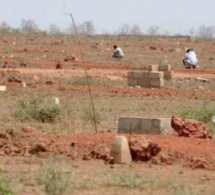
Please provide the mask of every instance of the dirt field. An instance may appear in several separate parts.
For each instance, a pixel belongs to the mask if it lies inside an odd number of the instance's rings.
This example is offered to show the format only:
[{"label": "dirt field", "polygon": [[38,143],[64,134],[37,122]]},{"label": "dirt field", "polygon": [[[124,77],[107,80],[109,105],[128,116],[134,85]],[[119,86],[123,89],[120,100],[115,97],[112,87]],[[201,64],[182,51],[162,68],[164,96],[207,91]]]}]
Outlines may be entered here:
[{"label": "dirt field", "polygon": [[[140,137],[144,136],[161,147],[161,152],[154,158],[146,162],[133,162],[129,164],[106,164],[103,155],[109,153],[113,140],[117,134],[117,124],[119,116],[146,117],[171,117],[175,115],[179,115],[184,111],[205,108],[215,109],[215,74],[214,41],[190,40],[176,40],[171,38],[122,36],[94,36],[80,37],[82,54],[76,37],[44,36],[35,35],[27,36],[3,36],[0,40],[0,85],[8,87],[6,91],[0,91],[1,110],[0,115],[0,194],[36,195],[41,194],[112,194],[165,194],[183,195],[196,194],[215,194],[214,184],[215,180],[215,140],[180,137],[175,133],[167,135],[129,135]],[[127,86],[127,71],[132,70],[147,70],[149,64],[171,64],[174,74],[172,80],[165,82],[165,87],[161,89],[132,87]],[[187,47],[191,47],[195,49],[199,59],[199,68],[195,70],[183,69],[182,58]],[[112,59],[112,44],[120,45],[126,55],[123,60]],[[96,130],[93,122],[92,105],[86,78],[87,73],[96,115]],[[55,98],[59,98],[59,105],[55,104]],[[92,152],[98,153],[97,157],[92,157]],[[58,64],[59,69],[55,69]],[[164,159],[160,161],[156,159]]]}]

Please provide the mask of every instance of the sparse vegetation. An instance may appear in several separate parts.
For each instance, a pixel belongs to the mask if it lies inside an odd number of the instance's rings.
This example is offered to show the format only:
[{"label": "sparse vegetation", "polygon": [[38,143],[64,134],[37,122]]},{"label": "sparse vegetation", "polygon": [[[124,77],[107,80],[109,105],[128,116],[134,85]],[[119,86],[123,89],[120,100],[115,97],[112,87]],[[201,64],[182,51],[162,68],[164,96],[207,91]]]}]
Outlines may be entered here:
[{"label": "sparse vegetation", "polygon": [[11,181],[9,181],[9,180],[1,170],[0,175],[0,195],[13,195],[14,193],[14,192],[11,185]]},{"label": "sparse vegetation", "polygon": [[41,165],[40,171],[38,176],[37,181],[40,185],[44,185],[45,191],[47,195],[57,195],[61,194],[61,195],[65,194],[68,189],[69,185],[71,188],[72,184],[70,180],[71,179],[75,179],[70,176],[74,177],[74,171],[70,172],[64,172],[62,171],[60,166],[55,163],[61,163],[61,160],[57,159],[59,158],[55,156],[52,156],[42,167]]},{"label": "sparse vegetation", "polygon": [[45,186],[45,190],[46,194],[51,195],[57,195],[61,194],[61,195],[65,194],[66,191],[68,187],[69,183],[69,176],[66,180],[65,177],[66,177],[64,173],[60,171],[56,171],[52,168],[50,168],[46,170],[42,170],[46,172],[41,173],[44,174],[38,178],[38,183],[43,185]]},{"label": "sparse vegetation", "polygon": [[[114,84],[113,80],[111,83],[111,80],[102,78],[93,78],[89,77],[88,79],[89,85],[94,86],[102,86],[104,87],[113,86]],[[85,77],[80,77],[82,78],[77,78],[76,80],[71,83],[74,85],[83,86],[87,86],[87,81]]]},{"label": "sparse vegetation", "polygon": [[[17,194],[101,194],[105,195],[114,194],[127,194],[131,192],[135,194],[164,194],[185,195],[202,193],[209,194],[215,194],[212,186],[214,179],[214,172],[201,169],[192,170],[187,166],[182,166],[185,160],[190,159],[190,155],[207,159],[214,163],[213,154],[214,140],[200,140],[173,136],[146,136],[159,142],[162,146],[162,155],[168,153],[167,159],[173,157],[174,162],[170,166],[156,161],[145,163],[133,162],[129,165],[114,165],[104,164],[103,160],[91,158],[87,154],[97,153],[97,149],[108,153],[110,149],[110,144],[117,131],[118,118],[122,116],[135,117],[169,117],[179,113],[184,117],[204,121],[213,132],[214,126],[210,118],[215,115],[214,89],[214,70],[215,61],[213,57],[214,42],[201,39],[191,40],[189,36],[158,36],[158,29],[153,27],[148,33],[157,35],[154,36],[143,35],[138,26],[122,26],[121,31],[122,35],[82,35],[88,33],[86,25],[80,35],[84,58],[86,63],[93,99],[95,103],[95,117],[99,132],[93,133],[91,125],[94,119],[91,108],[87,86],[76,37],[59,32],[58,26],[51,25],[49,35],[41,36],[42,31],[28,33],[16,32],[4,23],[0,28],[2,53],[0,65],[7,64],[7,68],[2,69],[0,74],[1,84],[6,86],[7,91],[0,91],[1,110],[0,115],[0,169],[5,177],[0,178],[0,193],[7,195],[13,194],[15,184]],[[171,63],[174,67],[177,75],[173,80],[165,81],[165,89],[148,89],[128,86],[126,77],[128,70],[147,70],[148,64],[162,64]],[[177,72],[182,66],[181,58],[184,54],[184,48],[190,46],[195,47],[202,63],[198,70]],[[115,43],[122,47],[125,52],[125,58],[121,60],[111,59],[112,47]],[[51,161],[46,161],[53,153],[60,154],[65,157],[60,161],[55,157]],[[202,73],[201,77],[208,79],[208,82],[197,81],[195,72]],[[72,61],[64,61],[65,57],[70,54],[76,58]],[[62,69],[56,69],[56,63],[62,63]],[[28,153],[32,147],[39,150],[34,153]],[[59,105],[55,104],[54,98],[59,98]],[[19,82],[26,82],[26,88]],[[46,81],[53,81],[48,84]],[[81,160],[85,157],[86,161]]]},{"label": "sparse vegetation", "polygon": [[19,101],[17,110],[15,113],[15,118],[19,119],[22,122],[28,121],[35,120],[39,121],[43,123],[52,123],[56,121],[60,114],[60,108],[57,106],[47,106],[40,108],[40,105],[39,105],[37,100],[34,99],[34,100],[28,102],[23,100]]}]

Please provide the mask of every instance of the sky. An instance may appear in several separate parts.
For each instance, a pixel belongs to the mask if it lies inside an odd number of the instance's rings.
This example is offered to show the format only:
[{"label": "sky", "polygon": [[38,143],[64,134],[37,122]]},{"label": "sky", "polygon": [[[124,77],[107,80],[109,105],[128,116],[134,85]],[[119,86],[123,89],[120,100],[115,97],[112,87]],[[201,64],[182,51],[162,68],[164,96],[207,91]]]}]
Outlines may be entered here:
[{"label": "sky", "polygon": [[115,33],[122,25],[127,24],[131,26],[138,25],[142,32],[146,32],[151,26],[158,26],[160,34],[161,33],[169,32],[171,34],[187,34],[192,28],[197,29],[202,25],[207,26],[215,26],[215,0],[0,0],[0,23],[5,22],[10,26],[16,28],[20,27],[22,20],[34,20],[38,27],[42,30],[48,30],[51,24],[57,25],[63,31],[70,26],[72,22],[70,17],[63,12],[65,6],[66,12],[72,13],[76,24],[80,24],[86,21],[91,21],[96,29],[96,33]]}]

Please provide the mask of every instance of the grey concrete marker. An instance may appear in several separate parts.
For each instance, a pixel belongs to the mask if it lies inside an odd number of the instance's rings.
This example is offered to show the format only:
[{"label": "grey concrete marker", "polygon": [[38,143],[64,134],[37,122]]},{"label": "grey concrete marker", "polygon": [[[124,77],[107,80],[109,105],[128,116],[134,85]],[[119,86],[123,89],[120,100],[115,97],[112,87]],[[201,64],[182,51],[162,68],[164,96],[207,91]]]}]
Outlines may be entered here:
[{"label": "grey concrete marker", "polygon": [[132,160],[129,146],[127,138],[124,136],[116,136],[111,147],[111,153],[110,155],[114,158],[115,162],[115,163],[120,164],[128,164],[132,162]]}]

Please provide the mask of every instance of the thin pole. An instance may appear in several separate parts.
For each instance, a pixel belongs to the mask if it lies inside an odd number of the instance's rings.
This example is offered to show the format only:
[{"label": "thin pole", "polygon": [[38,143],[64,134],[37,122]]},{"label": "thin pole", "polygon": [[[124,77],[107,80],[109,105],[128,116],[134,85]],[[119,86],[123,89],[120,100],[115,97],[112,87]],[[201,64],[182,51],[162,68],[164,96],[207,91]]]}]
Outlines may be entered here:
[{"label": "thin pole", "polygon": [[96,134],[97,132],[97,124],[96,119],[95,108],[93,99],[90,85],[88,77],[87,69],[86,66],[82,49],[79,37],[79,33],[78,33],[74,19],[72,13],[69,13],[65,12],[65,11],[64,9],[64,13],[70,16],[72,20],[72,22],[74,27],[78,42],[79,48],[81,55],[82,62],[84,66],[84,68],[86,79],[87,84],[88,88],[88,90],[89,94],[92,107],[93,115],[93,121]]}]

